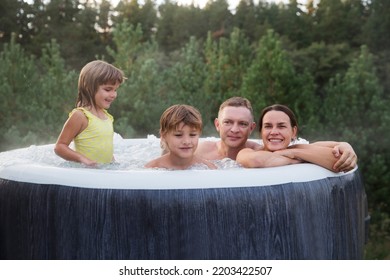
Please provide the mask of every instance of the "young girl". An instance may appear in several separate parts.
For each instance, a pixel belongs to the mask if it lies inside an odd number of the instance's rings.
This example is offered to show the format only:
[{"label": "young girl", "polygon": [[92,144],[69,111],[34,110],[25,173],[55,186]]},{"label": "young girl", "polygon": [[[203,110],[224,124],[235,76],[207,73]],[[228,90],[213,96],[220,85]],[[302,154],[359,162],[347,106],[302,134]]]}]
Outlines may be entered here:
[{"label": "young girl", "polygon": [[[99,164],[109,163],[113,161],[113,137],[114,133],[113,126],[113,118],[107,111],[111,104],[117,97],[117,89],[124,80],[123,72],[112,65],[100,60],[96,60],[89,63],[84,66],[80,73],[78,84],[78,96],[75,109],[70,112],[68,120],[66,121],[57,141],[54,149],[55,153],[66,160],[78,162],[90,166],[95,166]],[[75,150],[71,149],[69,145],[74,140]]]},{"label": "young girl", "polygon": [[162,145],[166,153],[160,157],[149,162],[144,166],[147,168],[161,168],[179,170],[186,169],[196,164],[203,164],[211,169],[216,169],[216,166],[210,162],[194,155],[198,145],[198,141],[202,131],[202,122],[201,115],[198,110],[191,106],[187,105],[173,105],[166,110],[162,115],[160,119],[160,135]]}]

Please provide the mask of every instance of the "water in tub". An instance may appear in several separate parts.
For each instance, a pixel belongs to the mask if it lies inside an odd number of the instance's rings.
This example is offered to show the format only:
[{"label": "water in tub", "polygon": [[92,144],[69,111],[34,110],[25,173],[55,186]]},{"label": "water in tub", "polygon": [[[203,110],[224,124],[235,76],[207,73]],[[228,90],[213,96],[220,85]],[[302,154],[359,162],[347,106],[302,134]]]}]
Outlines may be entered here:
[{"label": "water in tub", "polygon": [[[145,163],[161,155],[160,140],[155,135],[150,135],[146,138],[140,139],[124,139],[118,134],[114,134],[114,152],[115,162],[111,164],[106,164],[98,166],[98,168],[106,169],[127,170],[144,168]],[[22,164],[34,164],[47,165],[51,166],[85,168],[85,166],[78,163],[67,161],[56,155],[53,149],[55,144],[50,144],[48,145],[33,145],[27,148],[17,149],[0,153],[0,167]],[[240,168],[242,167],[236,163],[237,162],[228,158],[214,162],[219,169]],[[214,137],[208,137],[206,138],[202,138],[200,141],[208,140],[217,141],[218,139]],[[205,165],[194,165],[192,169],[205,169]],[[299,143],[309,143],[303,139],[298,139]]]},{"label": "water in tub", "polygon": [[[124,139],[118,134],[114,134],[114,151],[115,163],[101,165],[97,168],[124,170],[144,168],[145,163],[161,155],[160,140],[155,135],[150,135],[146,138],[140,139]],[[85,168],[85,166],[78,163],[67,161],[56,155],[53,149],[55,144],[50,144],[48,145],[33,145],[29,147],[7,151],[0,153],[0,168],[2,167],[21,164],[34,164],[63,167]],[[219,168],[241,168],[235,161],[228,159],[224,159],[224,160],[216,162]],[[192,167],[195,169],[205,169],[204,165],[202,165]],[[204,140],[218,140],[214,138],[204,138]]]}]

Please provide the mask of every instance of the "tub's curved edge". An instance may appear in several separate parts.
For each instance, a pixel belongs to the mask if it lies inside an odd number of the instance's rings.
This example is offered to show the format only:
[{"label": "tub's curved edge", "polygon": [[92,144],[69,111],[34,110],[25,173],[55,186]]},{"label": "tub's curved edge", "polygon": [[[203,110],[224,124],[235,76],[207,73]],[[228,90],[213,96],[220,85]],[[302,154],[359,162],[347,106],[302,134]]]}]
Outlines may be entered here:
[{"label": "tub's curved edge", "polygon": [[357,167],[352,171],[345,173],[335,173],[316,165],[307,163],[279,167],[255,169],[249,169],[239,168],[220,170],[193,170],[171,171],[148,169],[126,170],[107,170],[87,168],[69,168],[46,166],[30,164],[23,164],[0,167],[0,178],[13,181],[41,184],[62,185],[87,188],[118,189],[175,189],[208,188],[243,187],[260,186],[266,186],[282,184],[293,182],[307,182],[331,177],[344,176],[357,170]]}]

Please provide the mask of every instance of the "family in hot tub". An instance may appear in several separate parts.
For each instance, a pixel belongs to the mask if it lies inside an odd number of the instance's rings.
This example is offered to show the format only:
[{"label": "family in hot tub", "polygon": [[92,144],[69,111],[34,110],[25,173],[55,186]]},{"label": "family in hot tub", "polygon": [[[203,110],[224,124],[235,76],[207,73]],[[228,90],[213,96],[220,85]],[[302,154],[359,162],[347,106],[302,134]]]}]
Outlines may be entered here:
[{"label": "family in hot tub", "polygon": [[[192,106],[184,104],[176,104],[166,109],[160,117],[160,141],[163,152],[161,156],[145,164],[145,168],[162,168],[172,170],[183,170],[199,164],[210,169],[217,169],[216,161],[228,158],[235,161],[245,168],[252,168],[275,167],[306,162],[316,164],[335,172],[346,172],[354,169],[357,163],[357,156],[350,144],[346,142],[323,141],[301,144],[294,144],[298,134],[298,125],[294,112],[285,105],[275,104],[263,109],[258,123],[262,144],[248,139],[256,126],[250,101],[246,98],[237,96],[229,98],[220,105],[218,116],[214,121],[215,128],[219,134],[219,140],[199,141],[202,131],[203,124],[200,112]],[[76,108],[71,111],[56,142],[54,149],[56,154],[66,160],[78,162],[87,166],[94,166],[114,162],[113,147],[113,117],[107,111],[117,96],[117,90],[126,78],[123,71],[104,61],[96,60],[85,65],[80,72],[78,83],[78,95],[76,103]],[[74,150],[69,146],[73,140]]]}]

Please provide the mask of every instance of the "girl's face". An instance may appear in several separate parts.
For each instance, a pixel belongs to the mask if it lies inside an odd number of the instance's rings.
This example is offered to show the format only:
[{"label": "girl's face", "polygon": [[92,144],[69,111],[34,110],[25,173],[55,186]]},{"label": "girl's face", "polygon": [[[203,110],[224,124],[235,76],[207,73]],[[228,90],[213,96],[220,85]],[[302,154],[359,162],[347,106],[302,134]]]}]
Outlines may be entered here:
[{"label": "girl's face", "polygon": [[95,96],[95,102],[97,109],[108,109],[113,101],[116,99],[117,95],[117,90],[120,84],[118,82],[114,84],[106,84],[100,85]]},{"label": "girl's face", "polygon": [[182,122],[178,126],[176,130],[172,130],[165,133],[162,137],[171,155],[175,156],[182,159],[189,159],[193,157],[195,152],[198,145],[198,141],[200,136],[200,131],[193,127],[186,125]]},{"label": "girl's face", "polygon": [[289,116],[285,113],[281,111],[269,111],[264,115],[263,120],[261,132],[261,137],[263,141],[264,145],[264,149],[268,151],[274,151],[281,150],[287,148],[290,143],[292,139],[296,137],[297,127],[292,127]]}]

